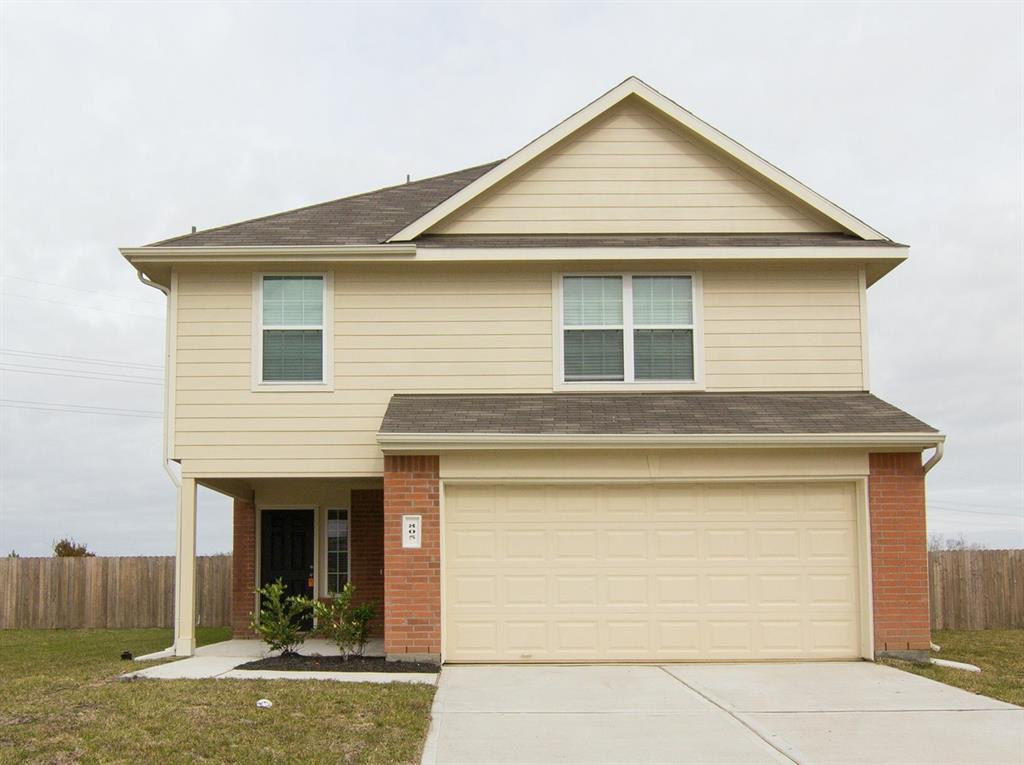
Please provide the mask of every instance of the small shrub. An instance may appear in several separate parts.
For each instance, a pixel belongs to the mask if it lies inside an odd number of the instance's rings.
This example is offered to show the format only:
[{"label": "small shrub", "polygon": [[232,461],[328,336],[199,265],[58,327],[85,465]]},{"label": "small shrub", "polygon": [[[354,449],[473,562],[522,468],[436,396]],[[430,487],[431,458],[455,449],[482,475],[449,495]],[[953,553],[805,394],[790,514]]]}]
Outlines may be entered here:
[{"label": "small shrub", "polygon": [[284,597],[286,587],[280,578],[274,582],[266,585],[257,591],[260,596],[259,619],[252,618],[251,625],[272,650],[281,650],[283,655],[294,654],[304,641],[306,636],[302,623],[303,619],[310,611],[309,599],[299,596]]},{"label": "small shrub", "polygon": [[81,544],[77,543],[71,538],[62,538],[61,540],[54,542],[53,547],[54,557],[95,557],[95,553],[88,551],[85,543]]},{"label": "small shrub", "polygon": [[359,656],[363,654],[368,637],[369,622],[375,617],[375,607],[368,602],[353,607],[352,602],[356,588],[348,582],[337,597],[328,602],[306,599],[311,608],[316,619],[314,633],[336,644],[342,657],[346,660],[352,655]]}]

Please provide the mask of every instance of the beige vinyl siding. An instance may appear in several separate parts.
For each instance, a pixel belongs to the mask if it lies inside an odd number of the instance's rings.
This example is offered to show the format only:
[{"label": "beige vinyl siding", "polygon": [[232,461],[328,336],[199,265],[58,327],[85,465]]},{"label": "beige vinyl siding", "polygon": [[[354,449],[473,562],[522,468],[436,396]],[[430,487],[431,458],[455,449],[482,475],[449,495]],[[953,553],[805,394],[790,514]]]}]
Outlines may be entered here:
[{"label": "beige vinyl siding", "polygon": [[519,273],[485,270],[412,270],[402,268],[341,268],[334,273],[334,392],[252,391],[252,273],[179,272],[175,455],[191,475],[251,475],[336,473],[354,475],[381,474],[382,462],[375,435],[390,396],[396,392],[542,392],[551,391],[551,278],[548,270]]},{"label": "beige vinyl siding", "polygon": [[[183,461],[187,474],[197,476],[309,475],[314,474],[379,475],[383,465],[375,435],[390,396],[397,392],[440,393],[552,392],[554,386],[552,304],[553,266],[433,266],[406,264],[391,266],[343,266],[334,271],[334,391],[252,390],[252,272],[178,271],[174,457]],[[717,266],[703,268],[705,365],[707,390],[862,389],[859,273],[826,266]]]},{"label": "beige vinyl siding", "polygon": [[761,270],[704,270],[704,332],[707,390],[860,390],[864,388],[863,371],[859,272],[854,270],[765,269]]},{"label": "beige vinyl siding", "polygon": [[744,233],[837,231],[838,226],[765,182],[692,133],[662,117],[636,99],[628,99],[567,138],[483,196],[434,226],[430,233],[459,234],[586,233]]}]

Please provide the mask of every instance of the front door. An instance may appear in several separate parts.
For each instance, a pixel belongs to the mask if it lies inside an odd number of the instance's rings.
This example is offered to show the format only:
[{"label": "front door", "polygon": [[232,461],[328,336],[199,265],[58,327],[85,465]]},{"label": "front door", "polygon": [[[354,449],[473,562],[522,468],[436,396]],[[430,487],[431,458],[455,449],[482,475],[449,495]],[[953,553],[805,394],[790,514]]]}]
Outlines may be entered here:
[{"label": "front door", "polygon": [[313,581],[314,571],[314,510],[263,510],[262,515],[261,540],[261,586],[271,583],[280,578],[286,586],[285,597],[297,595],[312,597],[314,593]]}]

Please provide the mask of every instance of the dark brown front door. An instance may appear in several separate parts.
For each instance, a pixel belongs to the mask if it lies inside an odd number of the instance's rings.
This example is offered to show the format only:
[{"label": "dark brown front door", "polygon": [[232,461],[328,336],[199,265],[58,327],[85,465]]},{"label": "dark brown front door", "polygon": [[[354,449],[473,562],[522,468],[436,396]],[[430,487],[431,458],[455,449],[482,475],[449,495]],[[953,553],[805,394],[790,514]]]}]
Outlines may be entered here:
[{"label": "dark brown front door", "polygon": [[312,510],[263,510],[262,515],[261,540],[261,587],[280,578],[286,586],[285,596],[303,595],[313,597],[314,547],[314,514]]}]

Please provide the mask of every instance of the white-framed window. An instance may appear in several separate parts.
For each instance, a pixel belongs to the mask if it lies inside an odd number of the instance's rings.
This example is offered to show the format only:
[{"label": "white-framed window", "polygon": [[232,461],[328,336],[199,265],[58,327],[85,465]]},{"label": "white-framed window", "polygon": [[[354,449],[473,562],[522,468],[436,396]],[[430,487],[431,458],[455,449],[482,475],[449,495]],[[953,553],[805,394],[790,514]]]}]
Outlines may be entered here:
[{"label": "white-framed window", "polygon": [[556,344],[560,355],[555,385],[561,389],[627,386],[656,389],[697,388],[701,381],[699,342],[699,292],[697,274],[647,274],[593,274],[561,275],[559,287],[559,331]]},{"label": "white-framed window", "polygon": [[329,387],[333,381],[331,362],[332,290],[330,274],[293,273],[273,274],[255,274],[254,285],[254,349],[253,380],[254,388],[277,389],[319,387]]},{"label": "white-framed window", "polygon": [[327,558],[326,595],[338,595],[350,580],[350,536],[349,513],[348,509],[327,509],[326,536],[326,552]]}]

